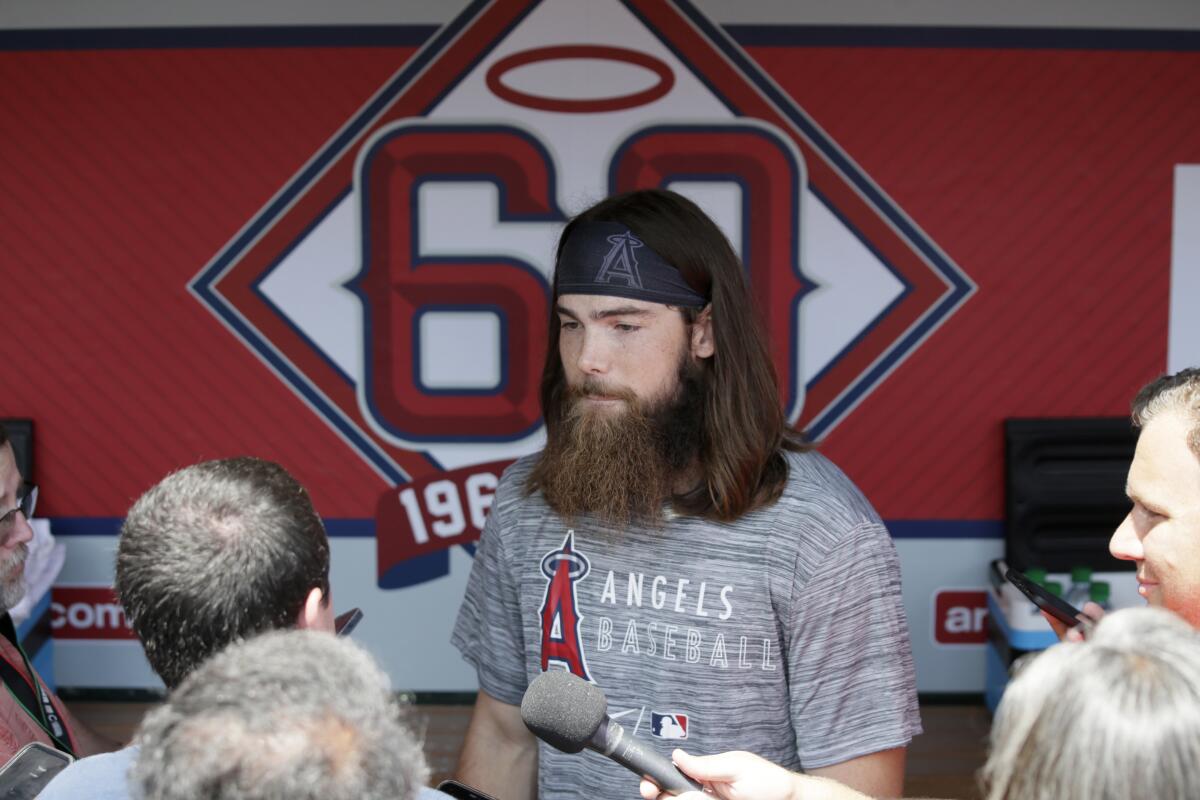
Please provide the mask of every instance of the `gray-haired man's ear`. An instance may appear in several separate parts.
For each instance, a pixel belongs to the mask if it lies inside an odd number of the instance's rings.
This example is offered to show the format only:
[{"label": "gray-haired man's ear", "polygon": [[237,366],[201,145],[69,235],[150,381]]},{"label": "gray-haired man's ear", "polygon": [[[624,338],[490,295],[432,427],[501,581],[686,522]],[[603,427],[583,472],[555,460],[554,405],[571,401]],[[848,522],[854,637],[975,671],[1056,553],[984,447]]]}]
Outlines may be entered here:
[{"label": "gray-haired man's ear", "polygon": [[332,604],[320,587],[314,587],[308,594],[296,620],[296,628],[305,629],[334,632],[334,622]]}]

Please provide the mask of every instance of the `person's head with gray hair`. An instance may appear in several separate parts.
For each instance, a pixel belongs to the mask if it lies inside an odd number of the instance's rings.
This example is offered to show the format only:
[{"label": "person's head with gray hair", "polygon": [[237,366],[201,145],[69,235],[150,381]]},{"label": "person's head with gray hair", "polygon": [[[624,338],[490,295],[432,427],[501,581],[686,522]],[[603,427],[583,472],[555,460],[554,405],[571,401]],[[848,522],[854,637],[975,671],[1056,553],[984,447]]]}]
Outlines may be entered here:
[{"label": "person's head with gray hair", "polygon": [[228,648],[195,670],[169,697],[166,704],[147,715],[135,739],[141,748],[129,779],[144,800],[409,800],[429,778],[420,742],[404,724],[402,710],[384,674],[369,655],[349,641],[327,633],[295,630],[270,632]]},{"label": "person's head with gray hair", "polygon": [[1086,642],[1057,644],[1025,666],[1008,687],[993,726],[991,752],[981,776],[987,800],[1125,800],[1142,797],[1163,800],[1193,798],[1200,792],[1200,637],[1182,618],[1152,607],[1118,611],[1105,617]]},{"label": "person's head with gray hair", "polygon": [[332,630],[329,579],[330,546],[323,525],[302,485],[279,464],[249,456],[202,462],[170,474],[140,497],[130,510],[121,530],[116,559],[116,593],[151,665],[169,689],[179,684],[193,668],[232,642],[267,630],[298,626]]}]

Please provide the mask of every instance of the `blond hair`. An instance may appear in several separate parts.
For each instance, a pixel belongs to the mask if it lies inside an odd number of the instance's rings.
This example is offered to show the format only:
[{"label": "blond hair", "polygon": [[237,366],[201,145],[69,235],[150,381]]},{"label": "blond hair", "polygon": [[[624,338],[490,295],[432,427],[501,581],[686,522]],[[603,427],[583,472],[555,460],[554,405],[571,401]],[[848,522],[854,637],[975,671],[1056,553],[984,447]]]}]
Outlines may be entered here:
[{"label": "blond hair", "polygon": [[1143,797],[1161,800],[1195,798],[1200,792],[1200,637],[1184,620],[1162,609],[1138,608],[1108,614],[1087,642],[1056,644],[1021,670],[1007,690],[993,727],[991,752],[980,777],[986,800],[1126,800]]}]

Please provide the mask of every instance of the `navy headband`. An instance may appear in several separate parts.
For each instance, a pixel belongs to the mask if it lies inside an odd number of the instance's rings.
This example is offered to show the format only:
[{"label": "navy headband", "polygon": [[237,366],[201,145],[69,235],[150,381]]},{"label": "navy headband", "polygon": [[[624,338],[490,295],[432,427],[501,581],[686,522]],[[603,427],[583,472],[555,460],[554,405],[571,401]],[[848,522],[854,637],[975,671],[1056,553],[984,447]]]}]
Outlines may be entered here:
[{"label": "navy headband", "polygon": [[574,226],[568,239],[563,246],[557,267],[558,294],[608,295],[678,306],[703,307],[708,301],[688,285],[679,271],[667,262],[620,222],[581,222]]}]

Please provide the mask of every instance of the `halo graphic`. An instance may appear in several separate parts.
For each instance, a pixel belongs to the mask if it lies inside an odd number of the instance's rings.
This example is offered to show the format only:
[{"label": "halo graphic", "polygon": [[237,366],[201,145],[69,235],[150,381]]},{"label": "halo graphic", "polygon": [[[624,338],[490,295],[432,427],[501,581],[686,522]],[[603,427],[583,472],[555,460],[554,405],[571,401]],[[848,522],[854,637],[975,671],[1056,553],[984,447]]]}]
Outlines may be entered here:
[{"label": "halo graphic", "polygon": [[[488,88],[497,96],[511,103],[538,110],[567,113],[592,113],[623,110],[650,103],[666,95],[674,85],[675,79],[670,67],[659,59],[645,53],[621,47],[577,44],[536,48],[514,53],[496,62],[487,72],[486,81]],[[512,70],[529,64],[568,59],[589,59],[625,63],[644,68],[656,74],[659,80],[647,89],[624,95],[583,99],[542,96],[520,91],[502,82],[504,75]]]}]

